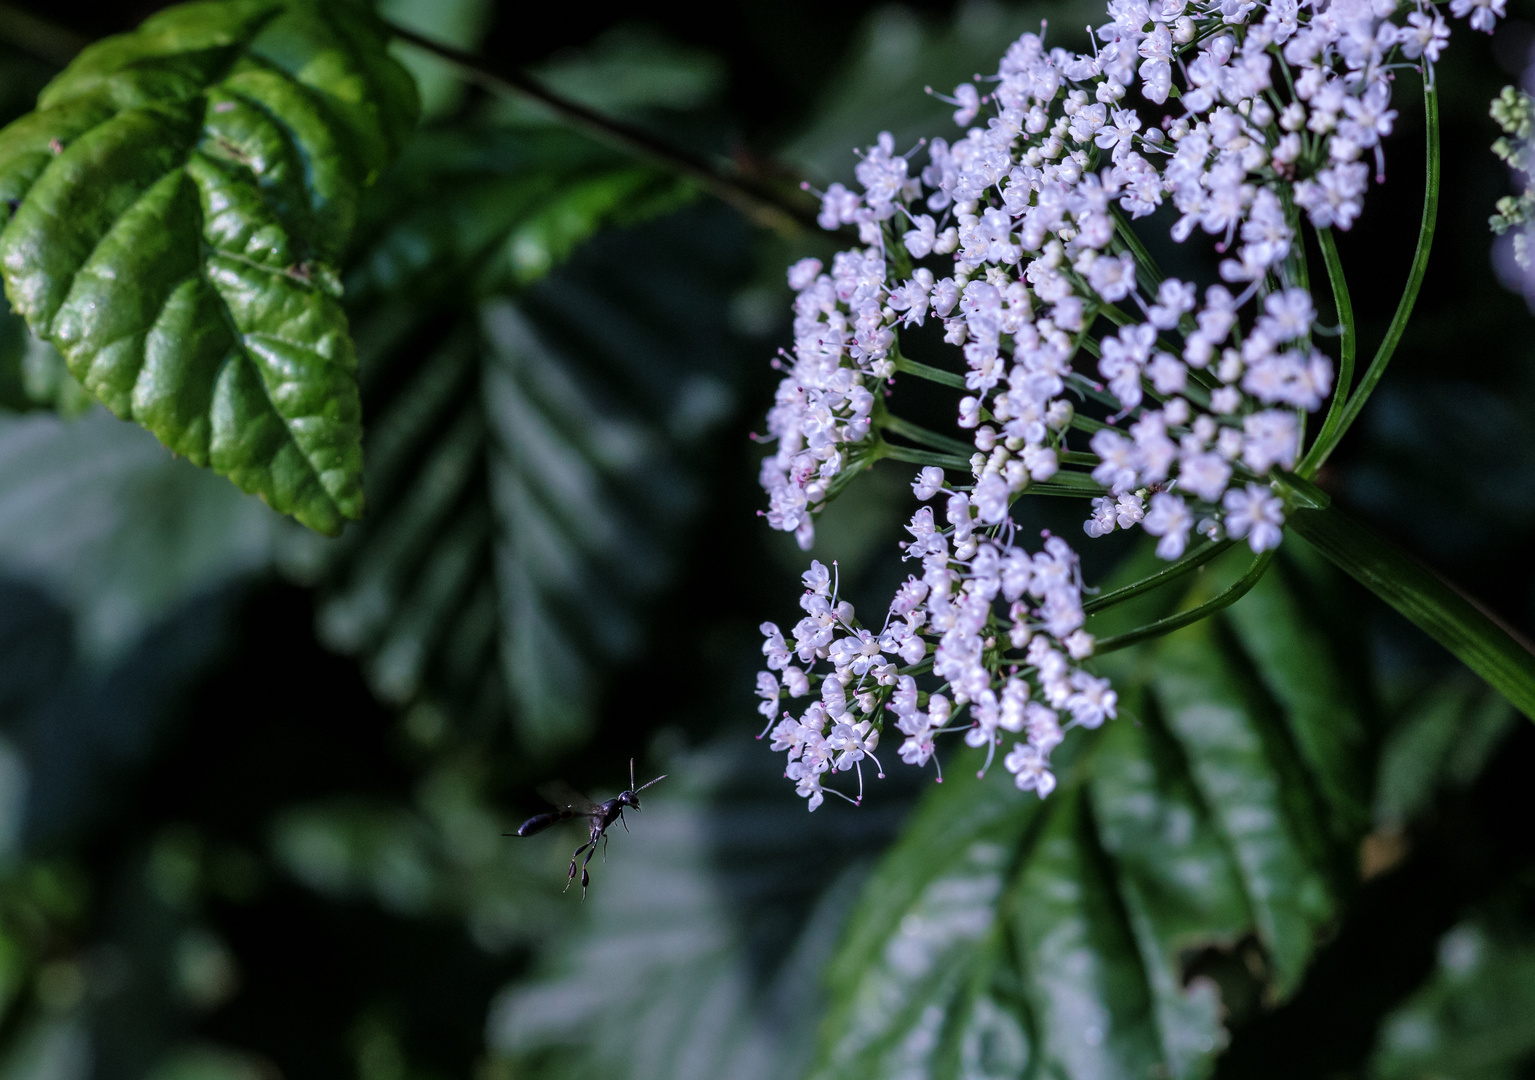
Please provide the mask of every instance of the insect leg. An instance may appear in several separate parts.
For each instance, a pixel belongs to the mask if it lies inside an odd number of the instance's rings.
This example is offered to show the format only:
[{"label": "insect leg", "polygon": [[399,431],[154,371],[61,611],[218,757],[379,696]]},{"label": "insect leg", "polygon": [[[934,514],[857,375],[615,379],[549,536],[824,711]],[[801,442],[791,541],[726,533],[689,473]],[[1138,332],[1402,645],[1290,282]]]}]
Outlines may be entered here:
[{"label": "insect leg", "polygon": [[582,864],[581,873],[583,885],[583,900],[584,900],[586,889],[589,884],[589,875],[587,868],[596,850],[596,837],[590,842],[590,846],[585,859]]},{"label": "insect leg", "polygon": [[[590,848],[593,852],[595,849],[595,838],[577,848],[573,854],[567,879],[566,892],[576,876],[577,868],[577,861],[583,852]],[[588,851],[587,860],[589,862],[592,854]]]}]

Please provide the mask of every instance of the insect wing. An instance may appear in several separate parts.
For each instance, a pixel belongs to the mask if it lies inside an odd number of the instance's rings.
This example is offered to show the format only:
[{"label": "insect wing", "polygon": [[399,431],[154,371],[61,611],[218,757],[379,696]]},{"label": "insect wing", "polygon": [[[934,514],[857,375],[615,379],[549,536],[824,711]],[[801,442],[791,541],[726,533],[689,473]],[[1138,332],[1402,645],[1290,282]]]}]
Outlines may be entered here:
[{"label": "insect wing", "polygon": [[562,781],[555,780],[541,785],[535,790],[548,802],[557,809],[570,812],[570,816],[588,816],[601,810],[600,806]]}]

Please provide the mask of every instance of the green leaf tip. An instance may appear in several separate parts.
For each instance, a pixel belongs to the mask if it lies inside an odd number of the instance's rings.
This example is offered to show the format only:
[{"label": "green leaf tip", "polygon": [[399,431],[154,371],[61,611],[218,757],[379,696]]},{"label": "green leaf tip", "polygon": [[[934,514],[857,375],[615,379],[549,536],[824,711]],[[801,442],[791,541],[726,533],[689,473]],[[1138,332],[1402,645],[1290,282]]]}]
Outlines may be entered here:
[{"label": "green leaf tip", "polygon": [[75,378],[119,417],[141,423],[171,450],[213,470],[319,532],[333,535],[362,512],[362,427],[355,354],[334,267],[353,231],[363,190],[400,151],[414,128],[418,109],[413,82],[386,51],[386,35],[368,10],[341,0],[221,0],[174,6],[147,19],[138,29],[88,46],[39,96],[38,109],[0,130],[0,267],[10,303],[34,331],[57,346]]},{"label": "green leaf tip", "polygon": [[1523,714],[1535,721],[1535,649],[1493,614],[1421,564],[1337,510],[1297,510],[1287,523],[1289,528],[1312,543],[1319,552],[1406,617],[1500,693]]}]

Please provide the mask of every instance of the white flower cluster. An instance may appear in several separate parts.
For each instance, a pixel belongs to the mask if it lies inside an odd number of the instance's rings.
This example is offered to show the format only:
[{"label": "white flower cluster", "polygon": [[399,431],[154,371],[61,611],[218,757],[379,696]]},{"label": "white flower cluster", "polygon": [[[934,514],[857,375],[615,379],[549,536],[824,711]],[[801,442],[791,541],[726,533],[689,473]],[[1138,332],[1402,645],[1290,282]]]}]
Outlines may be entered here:
[{"label": "white flower cluster", "polygon": [[[1194,532],[1243,540],[1257,553],[1279,544],[1285,517],[1276,471],[1295,467],[1304,443],[1304,422],[1333,392],[1333,364],[1314,344],[1317,316],[1299,234],[1302,214],[1318,229],[1353,225],[1372,173],[1382,182],[1394,70],[1419,64],[1429,79],[1450,32],[1441,14],[1422,0],[1239,0],[1111,0],[1091,54],[1070,53],[1027,33],[1011,46],[986,91],[962,84],[951,99],[962,138],[931,140],[919,175],[884,133],[856,169],[861,194],[835,184],[822,197],[821,225],[857,227],[861,245],[824,264],[805,258],[788,271],[795,294],[794,349],[767,423],[777,447],[761,468],[770,524],[813,544],[813,516],[853,467],[880,457],[936,458],[887,443],[885,432],[922,441],[884,412],[884,382],[902,371],[933,377],[901,356],[898,331],[936,318],[965,361],[958,424],[974,433],[965,484],[950,491],[942,468],[926,467],[914,486],[922,500],[949,490],[946,534],[925,508],[913,520],[907,556],[924,558],[925,575],[904,587],[881,634],[858,628],[813,584],[792,652],[770,624],[761,691],[771,720],[780,696],[810,693],[810,675],[788,658],[831,660],[820,703],[775,728],[775,747],[790,751],[790,774],[815,807],[825,771],[853,767],[878,743],[877,706],[888,703],[906,737],[902,758],[923,763],[961,704],[979,744],[995,746],[998,729],[1030,734],[1006,760],[1022,786],[1049,791],[1048,753],[1060,724],[1027,718],[1067,710],[1082,725],[1113,714],[1113,691],[1068,661],[1089,655],[1073,553],[1058,537],[1032,557],[1011,545],[1010,503],[1032,486],[1095,497],[1084,531],[1094,537],[1137,524],[1156,537],[1162,558],[1181,558]],[[1177,212],[1171,238],[1182,243],[1199,230],[1215,239],[1221,283],[1204,288],[1159,274],[1129,224],[1165,206]],[[1490,31],[1506,0],[1451,0],[1451,11]],[[937,641],[930,672],[944,683],[926,698],[913,668],[929,637]],[[1043,584],[1043,565],[1060,567],[1072,591]],[[1101,404],[1107,421],[1081,415],[1070,395]],[[1084,432],[1090,453],[1066,446],[1070,431]],[[1097,358],[1096,373],[1077,370],[1082,352]],[[1029,652],[1009,660],[1000,641]]]},{"label": "white flower cluster", "polygon": [[[921,766],[933,759],[937,734],[964,731],[968,745],[987,748],[986,770],[1007,732],[1021,737],[1003,759],[1018,787],[1045,796],[1056,786],[1048,755],[1063,739],[1062,713],[1070,715],[1065,725],[1094,728],[1116,715],[1117,696],[1108,682],[1073,664],[1091,653],[1094,640],[1083,630],[1082,585],[1076,554],[1060,537],[1046,537],[1043,550],[1032,555],[1013,544],[1009,528],[987,536],[977,529],[976,510],[967,493],[943,490],[941,470],[930,467],[918,481],[930,498],[945,491],[947,527],[940,527],[930,506],[921,508],[911,519],[904,557],[921,561],[922,577],[911,576],[898,591],[880,632],[859,625],[851,604],[839,600],[831,575],[818,560],[804,577],[803,618],[793,628],[791,645],[774,623],[762,624],[767,670],[758,674],[758,691],[776,751],[788,751],[788,774],[813,811],[828,791],[850,798],[822,783],[827,773],[857,769],[862,799],[861,759],[873,758],[880,739],[881,709],[889,710],[905,739],[898,752],[904,762]],[[916,675],[931,672],[950,693],[920,691]],[[780,710],[781,698],[812,698],[798,717]]]},{"label": "white flower cluster", "polygon": [[819,260],[804,260],[790,269],[789,282],[797,291],[794,322],[795,344],[792,369],[781,382],[767,421],[769,437],[777,441],[776,452],[762,462],[761,483],[769,494],[768,522],[773,528],[795,533],[802,549],[810,549],[814,538],[812,514],[826,500],[831,483],[844,471],[847,448],[868,442],[880,382],[895,373],[889,353],[896,339],[885,313],[888,308],[885,260],[876,248],[861,252],[844,252],[835,257],[832,275],[822,274]]},{"label": "white flower cluster", "polygon": [[[1490,224],[1494,232],[1501,236],[1511,232],[1510,245],[1512,258],[1525,295],[1535,304],[1535,103],[1530,94],[1510,86],[1492,103],[1491,114],[1503,130],[1504,136],[1494,143],[1493,152],[1510,166],[1522,189],[1518,195],[1501,198]],[[1535,64],[1526,75],[1526,84],[1535,88]]]}]

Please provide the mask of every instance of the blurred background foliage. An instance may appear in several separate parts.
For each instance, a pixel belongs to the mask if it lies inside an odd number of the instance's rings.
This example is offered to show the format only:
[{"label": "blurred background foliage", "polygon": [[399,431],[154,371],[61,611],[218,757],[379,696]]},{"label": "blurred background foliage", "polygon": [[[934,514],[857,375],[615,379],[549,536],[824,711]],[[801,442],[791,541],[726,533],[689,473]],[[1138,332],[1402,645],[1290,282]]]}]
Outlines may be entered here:
[{"label": "blurred background foliage", "polygon": [[[897,769],[858,810],[833,804],[806,816],[750,723],[759,620],[788,617],[806,557],[758,525],[753,430],[773,389],[769,358],[786,337],[785,261],[827,243],[764,236],[678,181],[560,128],[536,108],[466,88],[439,59],[399,47],[423,92],[423,130],[371,194],[345,270],[367,419],[368,518],[332,542],[302,531],[103,412],[12,316],[0,328],[0,768],[0,1079],[137,1080],[921,1077],[1523,1077],[1535,1064],[1535,730],[1415,632],[1331,574],[1294,537],[1261,587],[1217,618],[1105,661],[1125,695],[1121,720],[1062,748],[1062,790],[1040,804],[956,753],[942,788]],[[537,75],[558,92],[696,150],[764,169],[777,160],[821,184],[850,175],[853,148],[888,128],[902,145],[943,129],[949,109],[920,92],[970,78],[1042,17],[1067,37],[1098,14],[1085,4],[740,2],[701,18],[661,2],[572,6],[547,19],[489,0],[382,0],[387,18]],[[1440,75],[1446,99],[1444,217],[1422,302],[1392,374],[1322,483],[1346,506],[1464,585],[1527,634],[1535,630],[1535,323],[1492,276],[1485,216],[1508,182],[1491,154],[1487,102],[1528,56],[1535,11],[1516,6],[1494,40],[1459,32]],[[505,840],[556,774],[600,797],[621,787],[632,755],[646,776],[670,773],[595,870],[590,900],[562,893],[570,835]],[[1341,245],[1367,339],[1389,320],[1420,193],[1419,114],[1404,105],[1390,182]],[[866,476],[826,513],[817,556],[837,558],[853,601],[877,611],[901,574],[891,540],[912,502],[902,466]],[[0,11],[0,112],[21,114],[73,42],[133,27],[156,3],[24,5],[70,33],[43,40]],[[1196,603],[1232,571],[1216,563],[1182,595],[1153,595],[1122,621]],[[1088,547],[1094,581],[1129,573],[1145,553],[1106,542]],[[1076,529],[1049,506],[1030,525]]]}]

